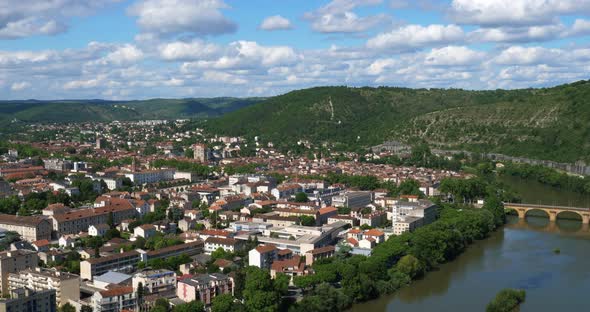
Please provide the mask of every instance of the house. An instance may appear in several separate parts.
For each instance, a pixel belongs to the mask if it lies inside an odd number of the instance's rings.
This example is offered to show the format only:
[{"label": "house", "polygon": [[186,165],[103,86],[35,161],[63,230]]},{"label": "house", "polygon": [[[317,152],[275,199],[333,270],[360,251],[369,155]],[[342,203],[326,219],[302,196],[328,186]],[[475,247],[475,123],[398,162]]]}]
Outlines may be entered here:
[{"label": "house", "polygon": [[360,248],[367,249],[371,249],[376,246],[376,242],[374,238],[368,237],[370,238],[364,238],[358,242],[358,247]]},{"label": "house", "polygon": [[219,248],[221,248],[227,252],[233,253],[234,252],[240,250],[241,246],[241,242],[232,238],[208,237],[205,241],[205,253],[210,254]]},{"label": "house", "polygon": [[162,269],[158,270],[145,270],[137,273],[133,276],[132,281],[133,287],[136,291],[141,283],[145,292],[145,294],[158,294],[171,292],[176,290],[177,274],[173,271],[172,271]]},{"label": "house", "polygon": [[134,228],[134,236],[137,237],[143,237],[144,239],[148,239],[156,235],[157,231],[155,226],[151,224],[143,224],[145,225],[141,225]]},{"label": "house", "polygon": [[214,297],[223,294],[231,294],[233,297],[234,287],[234,279],[228,276],[220,273],[212,273],[210,274],[201,274],[188,278],[183,279],[178,281],[176,293],[178,297],[185,302],[200,301],[205,305],[209,305]]},{"label": "house", "polygon": [[278,260],[272,263],[270,271],[271,278],[275,278],[278,273],[286,274],[291,277],[306,275],[309,273],[305,268],[305,264],[300,260],[302,260],[300,256],[296,255],[289,259],[283,260]]},{"label": "house", "polygon": [[89,226],[88,231],[88,235],[93,236],[99,236],[101,237],[105,235],[110,228],[107,224],[96,224],[98,225],[93,225]]},{"label": "house", "polygon": [[331,245],[323,247],[322,247],[311,250],[306,252],[305,255],[305,261],[307,266],[311,266],[316,261],[320,259],[328,258],[334,256],[335,251],[335,247]]},{"label": "house", "polygon": [[257,247],[249,251],[248,255],[249,261],[249,266],[254,266],[265,269],[270,268],[271,264],[277,259],[278,255],[278,250],[275,245],[269,244],[267,245],[257,246]]},{"label": "house", "polygon": [[35,241],[31,243],[35,250],[39,252],[44,252],[48,251],[50,246],[50,242],[46,239],[41,240]]},{"label": "house", "polygon": [[65,248],[66,247],[71,247],[71,248],[75,247],[76,237],[75,235],[63,235],[59,238],[58,243],[58,245],[61,247]]},{"label": "house", "polygon": [[193,219],[187,218],[186,217],[178,221],[178,228],[184,232],[188,231],[195,228],[197,221]]},{"label": "house", "polygon": [[132,286],[119,286],[111,289],[95,292],[92,296],[90,300],[93,311],[108,312],[118,312],[124,310],[128,310],[135,311],[137,307],[137,302],[136,293]]}]

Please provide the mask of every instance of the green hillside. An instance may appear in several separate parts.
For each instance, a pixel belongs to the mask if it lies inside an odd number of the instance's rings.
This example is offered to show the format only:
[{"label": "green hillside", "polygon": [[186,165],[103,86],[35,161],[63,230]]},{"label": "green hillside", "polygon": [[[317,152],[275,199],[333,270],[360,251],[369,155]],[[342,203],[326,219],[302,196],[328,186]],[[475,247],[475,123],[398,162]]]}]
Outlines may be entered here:
[{"label": "green hillside", "polygon": [[271,140],[276,144],[291,144],[300,139],[307,139],[318,143],[323,141],[338,142],[349,148],[365,147],[377,144],[389,139],[398,139],[410,143],[420,139],[445,148],[497,152],[517,156],[568,162],[579,160],[590,161],[590,82],[581,81],[572,84],[540,89],[477,91],[430,89],[324,87],[295,91],[282,95],[225,115],[209,123],[208,127],[213,131],[225,134],[259,136]]},{"label": "green hillside", "polygon": [[248,98],[244,99],[234,98],[222,98],[196,99],[155,99],[139,101],[114,101],[92,100],[44,101],[29,100],[25,101],[0,101],[0,122],[6,122],[10,120],[17,120],[27,122],[72,122],[95,121],[157,119],[200,118],[220,116],[225,113],[240,109],[261,101],[261,98]]}]

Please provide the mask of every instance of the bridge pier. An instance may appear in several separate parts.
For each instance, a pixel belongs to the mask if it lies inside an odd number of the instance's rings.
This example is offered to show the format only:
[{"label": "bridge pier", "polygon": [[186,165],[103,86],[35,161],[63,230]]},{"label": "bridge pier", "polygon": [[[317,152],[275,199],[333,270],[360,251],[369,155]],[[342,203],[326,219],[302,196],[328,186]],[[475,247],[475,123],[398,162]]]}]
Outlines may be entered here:
[{"label": "bridge pier", "polygon": [[584,213],[582,215],[582,223],[585,224],[590,224],[590,214]]},{"label": "bridge pier", "polygon": [[550,211],[552,210],[548,211],[549,217],[550,222],[556,222],[557,212],[558,211]]},{"label": "bridge pier", "polygon": [[525,219],[526,211],[525,209],[516,209],[516,210],[518,214],[519,219]]}]

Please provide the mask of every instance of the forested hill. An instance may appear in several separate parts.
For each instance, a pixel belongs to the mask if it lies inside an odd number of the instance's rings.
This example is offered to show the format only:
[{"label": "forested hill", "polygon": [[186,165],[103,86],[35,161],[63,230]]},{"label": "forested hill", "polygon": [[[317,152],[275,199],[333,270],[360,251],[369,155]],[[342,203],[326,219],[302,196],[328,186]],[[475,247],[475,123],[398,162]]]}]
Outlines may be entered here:
[{"label": "forested hill", "polygon": [[72,122],[126,120],[155,119],[204,118],[216,117],[228,112],[243,108],[259,102],[264,99],[258,98],[191,98],[187,99],[154,99],[138,101],[73,100],[43,101],[32,100],[16,101],[0,101],[0,122],[5,123],[9,121],[40,122]]},{"label": "forested hill", "polygon": [[549,88],[513,90],[471,91],[452,89],[435,89],[320,87],[290,92],[284,95],[273,97],[259,103],[225,115],[208,123],[211,130],[225,134],[259,136],[276,144],[291,144],[301,139],[317,142],[327,141],[338,142],[349,148],[365,147],[381,143],[385,140],[398,139],[410,143],[422,138],[433,145],[451,149],[497,152],[510,155],[567,162],[582,160],[590,161],[590,81],[581,81],[575,83]]}]

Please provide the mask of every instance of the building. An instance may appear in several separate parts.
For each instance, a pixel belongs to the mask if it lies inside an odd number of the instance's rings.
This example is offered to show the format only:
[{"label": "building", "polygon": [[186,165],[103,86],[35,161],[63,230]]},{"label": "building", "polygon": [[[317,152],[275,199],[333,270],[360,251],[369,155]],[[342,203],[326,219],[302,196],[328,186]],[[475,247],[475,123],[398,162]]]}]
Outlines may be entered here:
[{"label": "building", "polygon": [[93,276],[93,283],[94,287],[105,290],[109,289],[113,287],[113,285],[123,286],[127,286],[131,285],[132,275],[125,274],[118,272],[113,271],[109,271],[101,275]]},{"label": "building", "polygon": [[271,278],[275,278],[278,273],[286,274],[292,278],[296,276],[307,275],[308,273],[302,260],[300,256],[296,255],[289,259],[279,260],[272,263],[270,271]]},{"label": "building", "polygon": [[437,206],[429,200],[422,200],[412,196],[406,196],[406,198],[398,200],[392,205],[392,223],[395,235],[399,235],[406,231],[412,231],[416,228],[432,223],[436,220]]},{"label": "building", "polygon": [[107,143],[105,139],[103,138],[97,137],[96,140],[96,149],[102,149],[106,148],[106,143]]},{"label": "building", "polygon": [[141,261],[146,262],[153,259],[163,259],[176,256],[184,255],[193,256],[202,253],[204,245],[203,241],[199,240],[192,242],[170,246],[163,248],[155,250],[147,251],[140,251],[141,257]]},{"label": "building", "polygon": [[141,260],[140,253],[136,251],[129,251],[126,252],[115,254],[105,257],[88,259],[80,263],[80,277],[84,279],[91,280],[95,276],[103,274],[109,271],[113,271],[127,273],[133,272],[136,269],[137,265]]},{"label": "building", "polygon": [[255,248],[249,251],[248,255],[249,261],[249,266],[255,266],[261,268],[266,269],[270,268],[271,264],[277,259],[279,250],[273,245],[262,245]]},{"label": "building", "polygon": [[50,220],[36,216],[20,216],[5,214],[0,214],[0,228],[9,231],[13,231],[18,233],[22,239],[31,242],[44,239],[51,239],[52,226]]},{"label": "building", "polygon": [[200,161],[198,162],[204,163],[208,161],[210,152],[208,148],[205,144],[194,144],[192,147],[194,155],[194,159]]},{"label": "building", "polygon": [[55,290],[51,289],[51,290],[36,291],[25,288],[18,288],[20,289],[15,289],[10,292],[10,299],[4,298],[0,299],[0,312],[57,312],[56,303],[56,297]]},{"label": "building", "polygon": [[93,236],[99,236],[101,237],[105,235],[110,228],[107,224],[96,224],[98,225],[93,225],[89,226],[88,231],[88,235]]},{"label": "building", "polygon": [[143,288],[146,295],[153,294],[167,293],[171,292],[175,292],[177,279],[176,272],[162,269],[160,270],[148,270],[137,273],[133,276],[132,282],[133,288],[137,291],[140,283]]},{"label": "building", "polygon": [[27,269],[14,273],[9,273],[9,285],[10,289],[27,288],[36,291],[51,290],[55,290],[56,297],[58,306],[61,306],[70,300],[77,301],[80,299],[80,280],[79,276],[69,273],[45,269],[39,268]]},{"label": "building", "polygon": [[336,207],[345,207],[353,209],[365,207],[371,203],[373,199],[373,195],[372,192],[364,191],[355,191],[351,192],[347,192],[333,197],[332,201],[332,205]]},{"label": "building", "polygon": [[126,310],[135,311],[137,307],[137,302],[136,293],[132,286],[120,286],[107,290],[95,292],[90,301],[94,312],[118,312]]},{"label": "building", "polygon": [[55,171],[69,171],[73,169],[73,164],[72,162],[68,160],[56,159],[47,159],[43,161],[44,167],[45,169]]},{"label": "building", "polygon": [[311,266],[317,260],[326,258],[333,257],[335,252],[335,246],[331,245],[323,247],[322,247],[311,250],[306,252],[305,255],[305,262],[307,266]]},{"label": "building", "polygon": [[147,239],[156,235],[157,231],[155,226],[151,224],[146,224],[139,226],[135,227],[133,232],[135,237],[142,237],[145,239]]},{"label": "building", "polygon": [[219,248],[223,248],[226,252],[230,252],[232,253],[239,250],[242,245],[238,240],[231,238],[212,237],[208,237],[205,241],[205,253],[210,254]]},{"label": "building", "polygon": [[274,227],[257,234],[249,233],[240,234],[235,236],[236,240],[245,241],[252,240],[255,236],[259,243],[264,244],[270,244],[274,245],[279,249],[290,249],[294,254],[303,255],[308,251],[321,247],[333,244],[336,240],[339,233],[347,227],[347,223],[341,222],[336,222],[320,227],[315,227],[294,225],[283,228],[276,228]]},{"label": "building", "polygon": [[150,183],[156,183],[162,181],[166,181],[173,180],[175,171],[174,169],[163,169],[159,170],[154,170],[125,173],[125,177],[129,178],[135,185],[140,185]]},{"label": "building", "polygon": [[137,215],[136,209],[129,200],[116,201],[108,202],[103,206],[91,208],[73,209],[69,211],[61,213],[55,213],[50,217],[53,224],[53,230],[56,237],[66,234],[77,234],[88,230],[91,225],[100,224],[106,224],[111,214],[112,214],[113,223],[117,224],[126,219],[134,219]]},{"label": "building", "polygon": [[209,274],[200,274],[190,278],[178,281],[176,295],[185,302],[189,302],[197,300],[208,306],[214,297],[224,294],[231,294],[233,297],[234,287],[234,282],[232,278],[226,275],[219,273],[213,273]]},{"label": "building", "polygon": [[26,269],[35,268],[38,266],[39,259],[37,253],[29,250],[20,249],[20,250],[8,251],[0,252],[0,278],[1,282],[0,287],[0,292],[6,295],[9,288],[9,274],[13,273],[17,273]]}]

